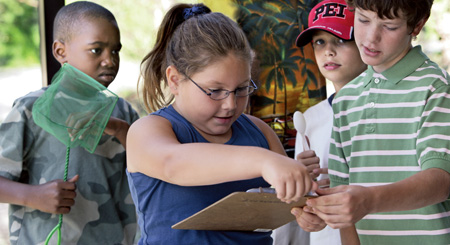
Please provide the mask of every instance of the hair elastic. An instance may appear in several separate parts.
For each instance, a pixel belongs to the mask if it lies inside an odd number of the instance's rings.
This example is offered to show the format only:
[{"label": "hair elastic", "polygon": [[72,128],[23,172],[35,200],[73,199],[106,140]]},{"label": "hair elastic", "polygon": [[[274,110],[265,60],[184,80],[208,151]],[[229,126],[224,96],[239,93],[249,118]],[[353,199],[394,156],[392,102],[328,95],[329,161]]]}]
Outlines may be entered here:
[{"label": "hair elastic", "polygon": [[197,4],[190,8],[187,8],[183,10],[183,16],[184,20],[186,20],[194,16],[200,15],[208,13],[212,12],[211,11],[209,8],[203,5]]}]

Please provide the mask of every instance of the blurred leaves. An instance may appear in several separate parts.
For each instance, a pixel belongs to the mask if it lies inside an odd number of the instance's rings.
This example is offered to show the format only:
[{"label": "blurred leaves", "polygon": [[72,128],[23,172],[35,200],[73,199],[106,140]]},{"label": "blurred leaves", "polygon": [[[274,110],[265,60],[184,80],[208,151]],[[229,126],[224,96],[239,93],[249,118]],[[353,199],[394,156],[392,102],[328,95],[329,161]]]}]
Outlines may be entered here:
[{"label": "blurred leaves", "polygon": [[450,22],[450,0],[435,0],[432,8],[431,15],[429,19],[424,27],[422,31],[418,36],[417,40],[412,43],[415,45],[419,44],[422,45],[423,51],[428,55],[430,59],[434,61],[442,68],[450,72],[450,29],[448,25]]},{"label": "blurred leaves", "polygon": [[6,0],[0,0],[0,66],[23,66],[39,63],[39,37],[37,5],[37,0],[20,1]]}]

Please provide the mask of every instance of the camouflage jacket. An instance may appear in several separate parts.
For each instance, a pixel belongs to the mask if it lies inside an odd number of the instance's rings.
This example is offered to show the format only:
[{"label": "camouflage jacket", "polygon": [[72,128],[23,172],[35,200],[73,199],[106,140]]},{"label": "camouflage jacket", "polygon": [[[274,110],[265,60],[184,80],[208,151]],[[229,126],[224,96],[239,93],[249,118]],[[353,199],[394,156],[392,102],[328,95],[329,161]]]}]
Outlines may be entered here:
[{"label": "camouflage jacket", "polygon": [[[71,148],[69,162],[68,179],[78,174],[76,203],[71,209],[70,213],[63,215],[61,244],[133,244],[136,235],[137,225],[135,209],[130,193],[125,171],[126,167],[125,149],[119,142],[117,138],[107,135],[103,135],[94,153],[91,154],[81,147]],[[5,120],[0,126],[0,176],[16,181],[33,185],[42,184],[55,179],[63,179],[65,163],[66,146],[35,124],[32,117],[31,109],[36,100],[45,90],[41,89],[16,100],[12,109]],[[10,240],[11,244],[44,244],[47,236],[53,228],[57,225],[59,216],[22,206],[10,205],[9,212],[9,218]],[[125,100],[120,98],[111,116],[125,120],[130,124],[138,119],[138,115]],[[55,232],[50,243],[55,244],[58,238]]]}]

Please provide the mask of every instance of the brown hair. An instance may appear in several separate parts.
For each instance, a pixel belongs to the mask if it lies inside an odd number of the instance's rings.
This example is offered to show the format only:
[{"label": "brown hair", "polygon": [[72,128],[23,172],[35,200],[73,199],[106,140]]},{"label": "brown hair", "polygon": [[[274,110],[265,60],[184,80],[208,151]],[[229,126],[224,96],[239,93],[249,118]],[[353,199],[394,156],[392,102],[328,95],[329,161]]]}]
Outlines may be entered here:
[{"label": "brown hair", "polygon": [[430,15],[433,0],[346,0],[347,4],[352,7],[359,8],[365,10],[372,11],[377,13],[379,18],[386,18],[391,19],[401,17],[400,14],[402,14],[406,19],[408,27],[412,30],[417,24],[420,20],[424,19],[426,20]]},{"label": "brown hair", "polygon": [[[141,64],[141,77],[138,82],[143,82],[143,100],[146,107],[149,112],[157,110],[172,103],[174,99],[173,94],[166,98],[164,91],[168,84],[165,72],[168,66],[173,65],[179,72],[188,76],[201,71],[206,67],[231,53],[246,61],[251,65],[252,57],[252,52],[245,35],[238,25],[234,21],[222,14],[217,12],[210,12],[209,8],[202,4],[179,4],[172,7],[166,14],[158,31],[157,36],[156,43],[152,50],[146,55]],[[207,10],[199,14],[192,15],[192,11],[193,7],[197,9]],[[188,17],[186,12],[191,13]]]}]

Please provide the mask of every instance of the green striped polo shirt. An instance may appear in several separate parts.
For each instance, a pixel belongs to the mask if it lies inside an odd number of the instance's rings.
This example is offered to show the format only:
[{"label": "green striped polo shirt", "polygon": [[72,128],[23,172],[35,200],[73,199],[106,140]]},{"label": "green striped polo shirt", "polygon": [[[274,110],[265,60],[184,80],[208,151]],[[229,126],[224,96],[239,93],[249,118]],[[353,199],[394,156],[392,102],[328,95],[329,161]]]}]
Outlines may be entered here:
[{"label": "green striped polo shirt", "polygon": [[[450,78],[446,71],[440,68],[421,51],[421,46],[416,46],[405,57],[392,67],[382,73],[376,73],[370,65],[366,71],[342,88],[333,101],[334,122],[329,159],[329,173],[332,186],[345,185],[378,186],[393,183],[409,177],[425,169],[438,168],[450,172]],[[362,244],[450,244],[450,199],[444,202],[415,210],[369,214],[355,225]]]}]

